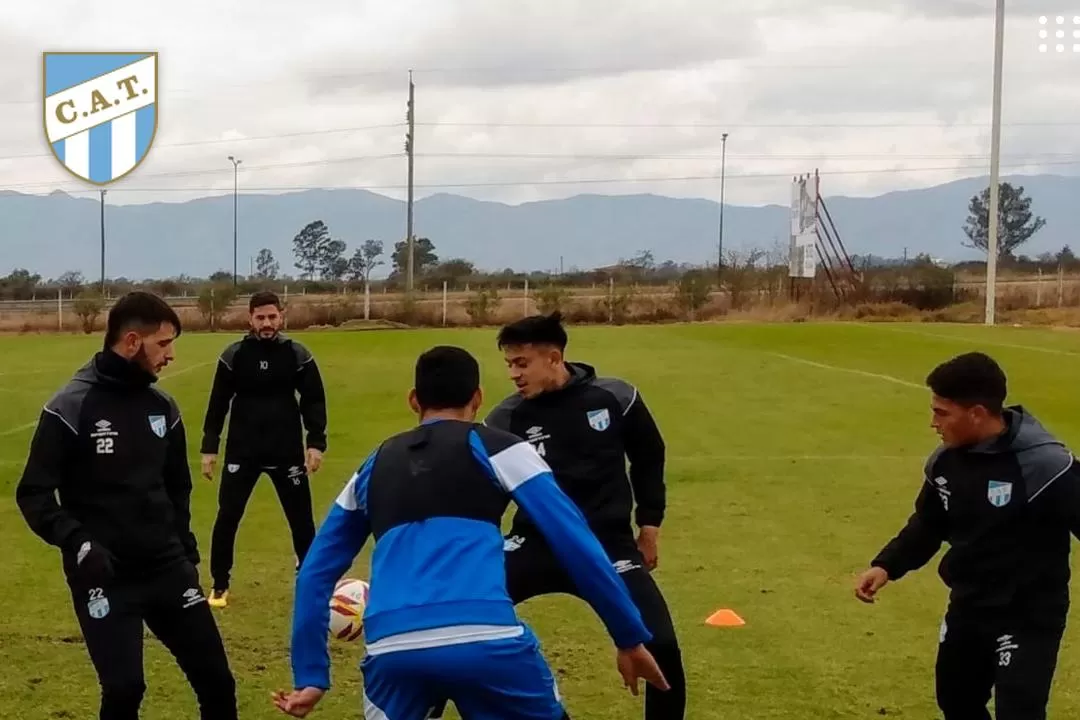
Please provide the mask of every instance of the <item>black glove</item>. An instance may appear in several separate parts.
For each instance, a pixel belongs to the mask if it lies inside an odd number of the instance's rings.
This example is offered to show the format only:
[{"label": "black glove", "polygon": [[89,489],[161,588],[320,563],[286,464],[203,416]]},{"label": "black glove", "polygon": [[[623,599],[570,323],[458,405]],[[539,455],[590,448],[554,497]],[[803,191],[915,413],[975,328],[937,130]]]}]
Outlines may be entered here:
[{"label": "black glove", "polygon": [[103,546],[91,540],[84,540],[75,550],[76,573],[80,580],[91,585],[100,586],[105,584],[114,577],[116,558],[110,551]]}]

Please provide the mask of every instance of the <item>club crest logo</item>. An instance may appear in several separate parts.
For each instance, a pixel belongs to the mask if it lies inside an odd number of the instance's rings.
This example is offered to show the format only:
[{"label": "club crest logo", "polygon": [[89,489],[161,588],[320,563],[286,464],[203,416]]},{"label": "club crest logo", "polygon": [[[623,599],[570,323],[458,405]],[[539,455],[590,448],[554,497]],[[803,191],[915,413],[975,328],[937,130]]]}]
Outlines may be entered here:
[{"label": "club crest logo", "polygon": [[87,610],[90,617],[97,620],[105,618],[110,612],[110,604],[108,598],[98,592],[92,595],[91,599],[87,605]]},{"label": "club crest logo", "polygon": [[45,135],[53,154],[69,172],[82,180],[98,185],[106,185],[126,176],[145,159],[156,134],[158,115],[158,53],[152,52],[113,53],[90,52],[44,52],[43,57],[43,115]]},{"label": "club crest logo", "polygon": [[164,438],[166,433],[167,425],[165,415],[152,415],[148,417],[151,430],[160,438]]},{"label": "club crest logo", "polygon": [[1012,494],[1012,482],[990,481],[988,486],[987,495],[989,501],[992,506],[999,508],[1003,507],[1010,502]]},{"label": "club crest logo", "polygon": [[604,409],[587,411],[587,417],[590,427],[597,431],[604,431],[610,426],[610,415],[608,409]]}]

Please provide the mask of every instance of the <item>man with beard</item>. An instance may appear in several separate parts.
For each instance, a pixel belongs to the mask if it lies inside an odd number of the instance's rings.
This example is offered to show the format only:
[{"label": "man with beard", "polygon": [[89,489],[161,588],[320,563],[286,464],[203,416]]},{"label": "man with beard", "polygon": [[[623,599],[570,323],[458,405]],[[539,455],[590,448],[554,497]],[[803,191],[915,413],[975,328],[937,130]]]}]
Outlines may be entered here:
[{"label": "man with beard", "polygon": [[135,291],[119,299],[109,312],[104,347],[72,379],[44,405],[16,495],[17,503],[30,528],[49,544],[59,547],[76,615],[101,686],[100,720],[137,720],[146,688],[143,664],[143,624],[171,651],[196,694],[202,720],[237,720],[235,685],[218,628],[199,587],[197,543],[190,529],[191,474],[187,461],[185,430],[178,406],[170,396],[153,386],[161,370],[174,359],[173,345],[182,330],[177,315],[163,299],[149,293]]},{"label": "man with beard", "polygon": [[319,369],[309,349],[282,333],[282,303],[273,292],[254,293],[249,303],[251,330],[244,338],[230,345],[220,356],[204,422],[204,431],[201,447],[203,476],[212,479],[225,418],[231,412],[217,516],[212,534],[211,557],[212,591],[209,604],[220,609],[227,605],[236,534],[257,481],[264,471],[271,478],[290,528],[298,569],[316,535],[308,473],[318,472],[326,446],[326,397]]}]

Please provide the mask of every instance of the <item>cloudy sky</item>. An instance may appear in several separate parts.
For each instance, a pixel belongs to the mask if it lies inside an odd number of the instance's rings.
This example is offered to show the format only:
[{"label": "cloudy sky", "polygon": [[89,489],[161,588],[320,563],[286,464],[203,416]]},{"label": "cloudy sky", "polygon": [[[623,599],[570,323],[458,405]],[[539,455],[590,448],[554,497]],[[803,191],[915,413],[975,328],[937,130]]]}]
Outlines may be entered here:
[{"label": "cloudy sky", "polygon": [[[96,192],[67,173],[50,153],[42,130],[41,53],[46,50],[157,50],[160,54],[160,120],[154,144],[145,162],[110,189],[111,202],[171,201],[233,190],[232,154],[240,158],[240,191],[359,186],[399,198],[405,195],[404,124],[410,67],[416,84],[416,193],[451,192],[514,203],[586,192],[719,197],[722,133],[727,132],[726,196],[734,204],[788,203],[790,176],[821,169],[825,194],[875,194],[989,172],[994,0],[754,0],[740,3],[697,0],[312,0],[305,7],[293,0],[200,0],[163,4],[151,15],[145,0],[0,2],[0,190]],[[1076,174],[1080,168],[1080,52],[1072,53],[1073,30],[1080,32],[1080,1],[1009,0],[1006,20],[1002,171]]]}]

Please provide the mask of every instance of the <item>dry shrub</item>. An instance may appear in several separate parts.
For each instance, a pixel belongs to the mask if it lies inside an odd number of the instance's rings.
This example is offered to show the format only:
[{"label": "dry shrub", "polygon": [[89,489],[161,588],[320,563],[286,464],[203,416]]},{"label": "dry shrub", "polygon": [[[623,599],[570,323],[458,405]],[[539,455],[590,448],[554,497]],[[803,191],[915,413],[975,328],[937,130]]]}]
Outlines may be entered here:
[{"label": "dry shrub", "polygon": [[842,318],[847,317],[864,321],[884,321],[911,320],[918,317],[919,312],[911,306],[898,302],[885,302],[883,303],[861,303],[851,308],[843,308],[838,311],[838,315]]}]

